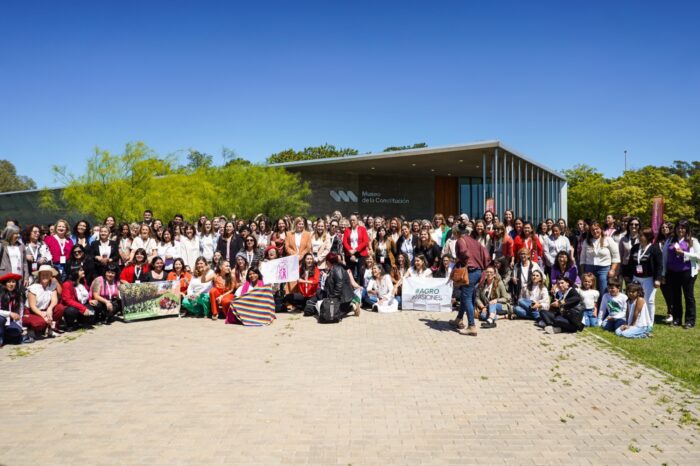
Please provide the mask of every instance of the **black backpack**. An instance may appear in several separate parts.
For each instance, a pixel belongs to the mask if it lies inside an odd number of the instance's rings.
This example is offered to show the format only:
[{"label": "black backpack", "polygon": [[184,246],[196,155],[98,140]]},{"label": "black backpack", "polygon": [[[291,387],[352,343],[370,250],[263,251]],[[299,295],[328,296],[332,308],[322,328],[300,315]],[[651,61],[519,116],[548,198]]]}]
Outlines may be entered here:
[{"label": "black backpack", "polygon": [[341,314],[340,306],[341,304],[339,300],[335,298],[327,298],[322,301],[318,318],[318,323],[339,323]]}]

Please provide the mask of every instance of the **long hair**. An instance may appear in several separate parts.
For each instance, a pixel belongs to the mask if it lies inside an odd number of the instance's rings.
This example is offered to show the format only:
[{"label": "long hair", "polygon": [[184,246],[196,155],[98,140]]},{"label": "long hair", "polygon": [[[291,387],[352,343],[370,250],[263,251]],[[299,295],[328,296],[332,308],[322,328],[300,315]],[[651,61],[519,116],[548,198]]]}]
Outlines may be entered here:
[{"label": "long hair", "polygon": [[[687,219],[681,219],[677,224],[674,230],[672,241],[677,242],[681,240],[686,240],[692,247],[692,236],[691,232],[690,225]],[[678,231],[681,227],[686,229],[686,233],[684,237],[680,237]]]},{"label": "long hair", "polygon": [[586,240],[588,245],[591,246],[593,245],[593,236],[591,230],[595,227],[597,226],[601,231],[601,236],[599,239],[601,248],[606,246],[605,239],[605,233],[601,230],[603,230],[601,226],[598,221],[592,221],[589,226],[589,228],[587,236],[587,240]]}]

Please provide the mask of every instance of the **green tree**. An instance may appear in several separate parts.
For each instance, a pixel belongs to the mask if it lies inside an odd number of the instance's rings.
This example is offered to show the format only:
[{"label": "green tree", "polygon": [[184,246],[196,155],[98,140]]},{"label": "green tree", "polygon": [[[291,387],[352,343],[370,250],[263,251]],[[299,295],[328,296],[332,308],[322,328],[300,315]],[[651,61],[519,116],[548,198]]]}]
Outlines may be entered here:
[{"label": "green tree", "polygon": [[203,167],[211,167],[213,164],[213,156],[190,148],[188,152],[187,158],[188,162],[186,166],[187,169],[193,171]]},{"label": "green tree", "polygon": [[648,225],[650,221],[652,199],[657,196],[663,196],[665,203],[665,219],[676,221],[681,218],[692,218],[695,214],[695,210],[691,202],[691,191],[688,180],[678,174],[671,174],[662,167],[647,166],[638,170],[628,170],[620,177],[611,182],[610,201],[611,212],[620,215],[632,215],[640,217],[642,223]]},{"label": "green tree", "polygon": [[421,143],[417,143],[412,145],[413,146],[391,146],[384,149],[383,152],[387,152],[405,150],[411,149],[424,148],[428,147],[427,143],[422,142]]},{"label": "green tree", "polygon": [[313,146],[304,148],[301,152],[290,149],[269,155],[266,160],[268,164],[292,162],[296,161],[317,159],[341,157],[358,154],[358,150],[350,148],[338,148],[327,143],[321,146]]},{"label": "green tree", "polygon": [[13,163],[7,160],[0,160],[0,192],[5,192],[18,191],[32,189],[36,189],[36,184],[34,180],[29,177],[18,175],[15,167]]},{"label": "green tree", "polygon": [[568,222],[572,223],[581,218],[602,219],[609,211],[609,201],[610,183],[603,175],[594,168],[586,165],[576,165],[572,169],[562,170],[568,184]]},{"label": "green tree", "polygon": [[[70,209],[98,219],[114,214],[118,219],[127,221],[140,218],[144,209],[151,209],[160,218],[169,219],[179,212],[189,219],[194,219],[203,214],[214,215],[222,212],[235,213],[239,216],[248,217],[261,212],[273,216],[280,216],[284,214],[305,214],[308,208],[307,199],[310,193],[308,184],[302,182],[299,175],[289,173],[284,169],[253,165],[243,159],[236,163],[229,163],[222,167],[211,166],[205,163],[196,168],[178,169],[172,158],[159,158],[144,143],[127,144],[124,154],[115,155],[98,149],[88,162],[85,174],[77,177],[69,173],[62,167],[54,167],[54,172],[58,181],[62,181],[66,186],[62,193],[63,201]],[[42,195],[42,208],[57,207],[58,201],[46,190]]]},{"label": "green tree", "polygon": [[242,165],[251,165],[251,162],[246,159],[239,156],[235,150],[223,146],[222,151],[222,157],[224,160],[224,165],[229,165],[233,164]]}]

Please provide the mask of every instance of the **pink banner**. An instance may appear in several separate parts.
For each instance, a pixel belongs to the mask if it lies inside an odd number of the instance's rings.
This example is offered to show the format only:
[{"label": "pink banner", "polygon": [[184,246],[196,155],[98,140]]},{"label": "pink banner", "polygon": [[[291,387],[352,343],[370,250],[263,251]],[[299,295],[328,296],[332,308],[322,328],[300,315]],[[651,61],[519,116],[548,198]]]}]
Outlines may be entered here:
[{"label": "pink banner", "polygon": [[493,198],[487,198],[486,201],[485,212],[489,211],[495,214],[496,210],[495,209],[495,199]]},{"label": "pink banner", "polygon": [[660,228],[663,223],[664,211],[664,202],[663,197],[656,197],[652,200],[651,223],[651,227],[653,232],[655,236],[658,235]]}]

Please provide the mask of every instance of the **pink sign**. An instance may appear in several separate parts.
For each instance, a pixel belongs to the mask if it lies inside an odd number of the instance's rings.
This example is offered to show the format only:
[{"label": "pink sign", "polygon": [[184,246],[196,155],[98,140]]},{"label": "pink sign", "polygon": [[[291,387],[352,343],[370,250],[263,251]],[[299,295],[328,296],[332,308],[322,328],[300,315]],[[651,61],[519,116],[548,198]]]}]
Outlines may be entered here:
[{"label": "pink sign", "polygon": [[651,227],[653,232],[655,236],[658,235],[660,228],[663,223],[664,211],[664,202],[663,197],[656,197],[652,200],[651,223]]}]

